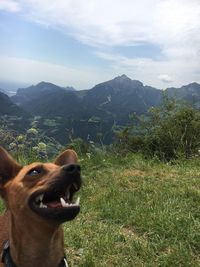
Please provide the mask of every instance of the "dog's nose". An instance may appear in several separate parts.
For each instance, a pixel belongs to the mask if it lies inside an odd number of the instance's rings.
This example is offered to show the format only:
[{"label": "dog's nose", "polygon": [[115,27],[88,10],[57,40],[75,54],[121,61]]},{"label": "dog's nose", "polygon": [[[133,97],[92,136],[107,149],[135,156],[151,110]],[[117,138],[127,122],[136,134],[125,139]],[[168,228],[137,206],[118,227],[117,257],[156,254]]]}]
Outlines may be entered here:
[{"label": "dog's nose", "polygon": [[69,165],[64,165],[62,169],[67,173],[70,174],[80,173],[81,169],[80,165],[76,164],[71,164]]}]

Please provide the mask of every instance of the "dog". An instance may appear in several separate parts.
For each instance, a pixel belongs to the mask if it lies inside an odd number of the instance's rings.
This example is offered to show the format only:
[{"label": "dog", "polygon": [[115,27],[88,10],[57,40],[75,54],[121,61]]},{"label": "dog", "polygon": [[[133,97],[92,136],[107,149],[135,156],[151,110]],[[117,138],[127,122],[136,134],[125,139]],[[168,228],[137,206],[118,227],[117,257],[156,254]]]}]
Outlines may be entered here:
[{"label": "dog", "polygon": [[64,251],[64,234],[62,228],[62,223],[72,220],[77,216],[80,210],[79,199],[73,201],[74,194],[81,188],[81,172],[80,167],[77,162],[78,158],[76,152],[70,149],[66,150],[57,157],[53,163],[41,163],[35,162],[26,166],[20,166],[11,156],[7,151],[0,147],[0,195],[3,199],[6,207],[6,212],[0,216],[0,267],[63,267],[68,266]]}]

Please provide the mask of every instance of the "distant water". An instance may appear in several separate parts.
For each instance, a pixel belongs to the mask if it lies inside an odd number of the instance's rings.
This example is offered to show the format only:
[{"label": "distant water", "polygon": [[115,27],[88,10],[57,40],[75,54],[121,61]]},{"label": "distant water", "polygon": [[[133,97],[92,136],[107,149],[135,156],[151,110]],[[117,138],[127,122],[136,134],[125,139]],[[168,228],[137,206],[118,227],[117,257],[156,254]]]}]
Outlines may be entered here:
[{"label": "distant water", "polygon": [[4,81],[0,81],[0,91],[10,96],[15,95],[18,88],[23,88],[31,85],[26,83],[25,83]]}]

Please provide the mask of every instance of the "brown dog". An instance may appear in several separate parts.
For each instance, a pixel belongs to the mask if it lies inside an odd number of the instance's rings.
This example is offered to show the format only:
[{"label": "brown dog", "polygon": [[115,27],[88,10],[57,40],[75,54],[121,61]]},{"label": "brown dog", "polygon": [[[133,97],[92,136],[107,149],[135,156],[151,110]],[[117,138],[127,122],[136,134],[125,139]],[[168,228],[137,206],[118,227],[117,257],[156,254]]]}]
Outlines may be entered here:
[{"label": "brown dog", "polygon": [[[6,205],[7,211],[4,215],[0,216],[0,267],[62,267],[67,266],[66,260],[64,254],[64,238],[61,223],[74,219],[80,210],[79,197],[75,203],[72,202],[74,193],[79,190],[81,186],[80,167],[77,163],[77,154],[72,150],[67,150],[57,157],[54,163],[34,163],[23,167],[16,163],[13,159],[4,149],[0,147],[0,194]],[[5,247],[7,240],[10,244]]]}]

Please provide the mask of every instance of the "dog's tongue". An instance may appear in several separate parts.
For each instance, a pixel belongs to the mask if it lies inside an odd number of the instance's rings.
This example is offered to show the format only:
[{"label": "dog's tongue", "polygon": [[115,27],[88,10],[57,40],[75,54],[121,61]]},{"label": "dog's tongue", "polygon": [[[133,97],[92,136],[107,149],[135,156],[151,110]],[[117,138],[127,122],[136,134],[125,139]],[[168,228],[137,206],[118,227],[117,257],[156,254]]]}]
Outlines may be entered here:
[{"label": "dog's tongue", "polygon": [[54,202],[46,203],[47,207],[52,208],[62,208],[62,206],[60,202],[55,202],[57,201]]}]

